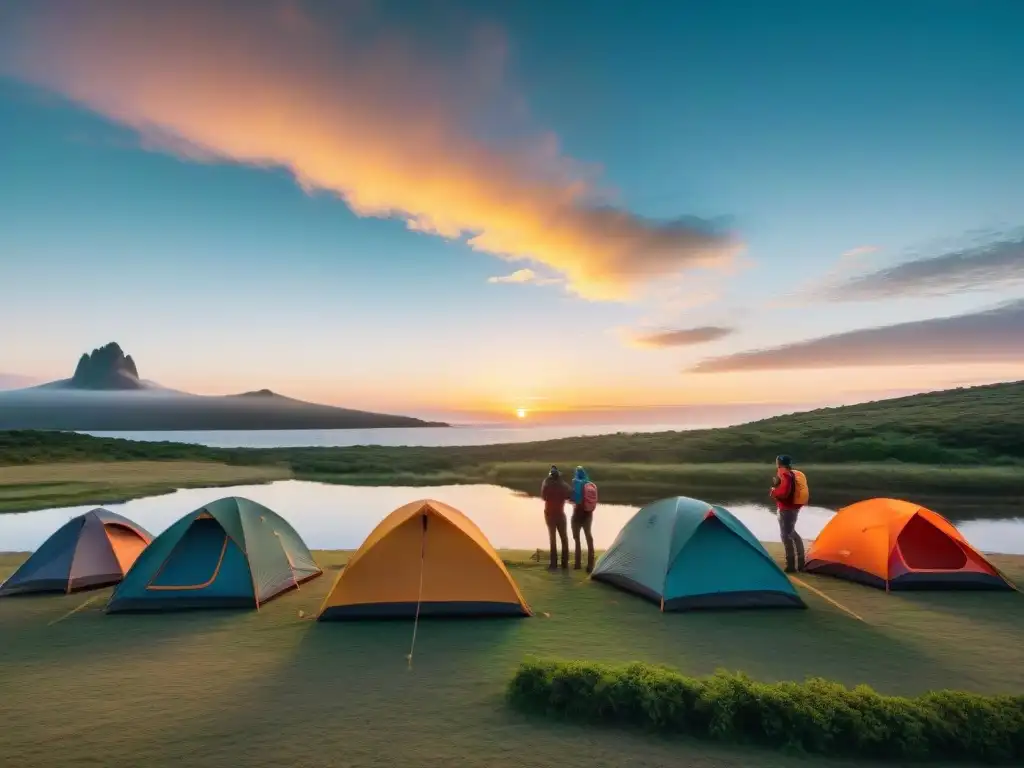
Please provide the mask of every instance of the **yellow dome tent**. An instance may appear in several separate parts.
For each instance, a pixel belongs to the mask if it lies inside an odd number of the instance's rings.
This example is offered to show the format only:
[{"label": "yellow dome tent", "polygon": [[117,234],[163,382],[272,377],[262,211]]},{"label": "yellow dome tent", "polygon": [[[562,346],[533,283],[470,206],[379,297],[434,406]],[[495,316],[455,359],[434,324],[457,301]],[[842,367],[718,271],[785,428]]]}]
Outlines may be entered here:
[{"label": "yellow dome tent", "polygon": [[449,505],[433,500],[420,500],[400,507],[379,523],[342,570],[320,609],[318,617],[320,621],[378,618],[415,618],[419,606],[419,616],[481,617],[486,616],[531,616],[531,611],[505,566],[480,529],[465,515]]}]

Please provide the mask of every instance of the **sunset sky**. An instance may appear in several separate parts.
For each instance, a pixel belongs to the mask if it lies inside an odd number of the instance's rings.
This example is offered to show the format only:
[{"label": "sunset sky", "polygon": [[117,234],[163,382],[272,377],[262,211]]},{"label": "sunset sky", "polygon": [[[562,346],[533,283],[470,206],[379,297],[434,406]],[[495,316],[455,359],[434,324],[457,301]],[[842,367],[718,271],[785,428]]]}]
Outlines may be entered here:
[{"label": "sunset sky", "polygon": [[159,4],[85,1],[5,3],[0,13],[0,388],[70,376],[80,354],[114,339],[136,359],[143,377],[195,393],[231,393],[265,387],[302,399],[404,413],[552,411],[723,403],[815,403],[866,400],[906,391],[1024,378],[1024,2],[935,0],[624,2],[180,2]]}]

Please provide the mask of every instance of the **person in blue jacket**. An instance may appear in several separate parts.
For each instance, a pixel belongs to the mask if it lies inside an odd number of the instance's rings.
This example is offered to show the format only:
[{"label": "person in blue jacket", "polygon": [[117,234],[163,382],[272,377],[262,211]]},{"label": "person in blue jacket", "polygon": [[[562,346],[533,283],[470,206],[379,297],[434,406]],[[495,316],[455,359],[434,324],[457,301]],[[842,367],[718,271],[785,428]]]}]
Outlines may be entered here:
[{"label": "person in blue jacket", "polygon": [[580,536],[581,532],[585,535],[588,553],[586,572],[592,572],[594,564],[594,546],[592,533],[593,509],[586,509],[584,503],[584,494],[585,488],[591,481],[583,466],[578,466],[575,471],[572,486],[572,494],[573,510],[571,518],[571,527],[575,545],[574,569],[579,570],[581,566],[581,543]]}]

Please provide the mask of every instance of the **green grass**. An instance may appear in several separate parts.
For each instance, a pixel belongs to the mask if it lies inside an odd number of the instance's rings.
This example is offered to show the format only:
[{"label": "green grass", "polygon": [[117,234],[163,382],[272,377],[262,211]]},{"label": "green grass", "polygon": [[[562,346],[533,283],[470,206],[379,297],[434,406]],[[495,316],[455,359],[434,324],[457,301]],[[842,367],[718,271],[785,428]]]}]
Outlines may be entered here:
[{"label": "green grass", "polygon": [[280,466],[233,466],[207,461],[124,461],[93,463],[64,463],[0,466],[0,512],[14,512],[49,507],[94,504],[99,505],[141,497],[170,493],[180,488],[201,487],[219,487],[270,482],[290,477],[290,469]]},{"label": "green grass", "polygon": [[[572,572],[551,574],[539,565],[520,561],[524,553],[502,553],[537,616],[525,620],[425,621],[420,627],[412,671],[406,661],[412,631],[411,622],[320,624],[298,618],[298,612],[314,613],[347,554],[317,552],[329,574],[263,606],[261,611],[105,616],[100,609],[110,590],[69,596],[0,599],[0,716],[0,753],[10,765],[191,767],[380,765],[593,767],[597,765],[789,768],[845,764],[635,732],[585,728],[517,714],[504,702],[505,685],[525,657],[586,658],[615,665],[634,661],[669,665],[689,675],[704,676],[722,666],[767,682],[819,676],[848,685],[867,683],[882,693],[915,696],[932,689],[953,688],[984,694],[1019,693],[1024,689],[1024,597],[1016,593],[890,594],[823,577],[800,577],[864,618],[860,623],[810,591],[799,588],[811,609],[662,615],[649,604]],[[1011,578],[1024,582],[1024,558],[994,557]],[[0,576],[13,569],[23,556],[0,556]],[[67,613],[98,596],[75,614]]]}]

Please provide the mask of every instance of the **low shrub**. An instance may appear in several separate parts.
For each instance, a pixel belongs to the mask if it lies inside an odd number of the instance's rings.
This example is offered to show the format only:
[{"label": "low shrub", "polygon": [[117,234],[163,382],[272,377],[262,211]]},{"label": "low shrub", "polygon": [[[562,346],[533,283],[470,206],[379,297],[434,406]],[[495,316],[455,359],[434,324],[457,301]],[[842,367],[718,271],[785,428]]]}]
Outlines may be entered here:
[{"label": "low shrub", "polygon": [[719,672],[705,679],[686,677],[670,669],[639,663],[619,667],[595,663],[532,660],[522,663],[508,687],[509,701],[519,709],[594,723],[636,726],[670,734],[680,734],[732,743],[751,744],[824,755],[866,758],[967,760],[998,764],[1024,764],[1024,696],[987,696],[957,691],[939,691],[912,698],[881,695],[865,685],[850,689],[838,683],[813,678],[803,682],[759,683],[740,673]]}]

